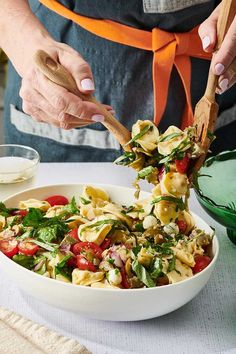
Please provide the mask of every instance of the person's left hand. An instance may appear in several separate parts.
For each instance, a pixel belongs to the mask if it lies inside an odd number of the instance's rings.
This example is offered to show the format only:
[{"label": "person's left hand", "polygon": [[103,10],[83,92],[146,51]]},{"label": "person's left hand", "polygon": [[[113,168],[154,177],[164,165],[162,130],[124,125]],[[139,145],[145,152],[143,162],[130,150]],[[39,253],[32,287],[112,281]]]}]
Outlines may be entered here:
[{"label": "person's left hand", "polygon": [[[219,94],[221,94],[231,87],[236,83],[236,14],[233,21],[229,28],[227,33],[219,50],[213,54],[211,69],[215,75],[219,76],[218,85],[216,92]],[[214,52],[217,41],[217,22],[219,15],[221,3],[213,12],[208,19],[201,24],[199,28],[199,35],[202,41],[203,49],[207,52]]]}]

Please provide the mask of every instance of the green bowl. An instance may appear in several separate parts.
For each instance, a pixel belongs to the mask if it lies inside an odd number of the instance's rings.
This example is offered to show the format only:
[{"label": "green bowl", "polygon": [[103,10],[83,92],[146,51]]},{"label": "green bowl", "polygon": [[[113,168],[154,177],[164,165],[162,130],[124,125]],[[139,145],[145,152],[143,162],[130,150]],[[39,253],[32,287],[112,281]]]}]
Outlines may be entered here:
[{"label": "green bowl", "polygon": [[207,213],[219,223],[227,228],[227,234],[231,241],[236,245],[236,150],[231,151],[226,151],[221,153],[206,160],[204,165],[200,170],[200,174],[195,182],[195,190],[197,198],[201,205]]}]

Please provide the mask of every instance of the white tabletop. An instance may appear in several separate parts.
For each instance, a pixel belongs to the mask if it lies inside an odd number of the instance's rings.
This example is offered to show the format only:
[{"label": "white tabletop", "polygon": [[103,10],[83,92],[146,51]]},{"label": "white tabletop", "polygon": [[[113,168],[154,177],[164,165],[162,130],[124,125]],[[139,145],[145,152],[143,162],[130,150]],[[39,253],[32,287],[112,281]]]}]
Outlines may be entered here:
[{"label": "white tabletop", "polygon": [[[86,319],[61,310],[56,309],[38,301],[21,292],[3,273],[0,268],[0,305],[15,311],[30,319],[42,324],[61,333],[74,338],[86,346],[93,354],[144,353],[179,353],[183,354],[196,353],[236,353],[236,247],[231,244],[226,235],[225,229],[218,224],[205,213],[199,205],[193,194],[190,201],[190,208],[216,229],[217,236],[220,242],[220,255],[214,273],[209,282],[199,295],[188,304],[176,311],[164,316],[155,319],[137,322],[109,322]],[[0,184],[0,200],[9,195],[29,187],[49,184],[72,183],[103,183],[130,186],[134,178],[135,174],[131,169],[115,166],[109,163],[45,163],[40,165],[38,173],[34,180],[23,184],[4,186]]]}]

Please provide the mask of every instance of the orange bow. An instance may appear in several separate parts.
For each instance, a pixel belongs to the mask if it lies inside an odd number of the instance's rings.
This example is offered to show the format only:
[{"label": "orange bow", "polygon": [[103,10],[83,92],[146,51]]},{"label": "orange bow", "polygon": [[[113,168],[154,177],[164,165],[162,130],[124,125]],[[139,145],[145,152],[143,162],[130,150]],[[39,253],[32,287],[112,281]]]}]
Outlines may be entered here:
[{"label": "orange bow", "polygon": [[211,59],[211,54],[204,52],[202,46],[198,33],[198,28],[196,27],[189,32],[183,33],[174,33],[168,32],[155,28],[151,32],[138,29],[124,25],[114,21],[108,20],[94,19],[76,14],[55,0],[40,0],[40,2],[55,12],[68,19],[73,21],[78,24],[83,28],[94,34],[106,39],[122,44],[145,50],[153,51],[153,78],[154,100],[154,122],[158,125],[164,113],[167,101],[169,82],[173,66],[175,65],[182,81],[186,96],[186,106],[181,127],[185,128],[193,123],[193,115],[191,101],[190,82],[191,84],[191,67],[190,56],[202,59]]}]

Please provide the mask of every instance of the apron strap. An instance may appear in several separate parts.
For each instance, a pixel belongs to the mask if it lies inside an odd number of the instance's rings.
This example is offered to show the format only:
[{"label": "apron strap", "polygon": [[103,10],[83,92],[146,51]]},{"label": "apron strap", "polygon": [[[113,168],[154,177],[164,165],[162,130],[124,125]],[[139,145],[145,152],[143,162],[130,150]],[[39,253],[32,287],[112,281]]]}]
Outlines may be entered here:
[{"label": "apron strap", "polygon": [[107,40],[145,50],[153,51],[153,81],[154,103],[154,123],[158,125],[164,113],[167,101],[170,76],[174,64],[178,72],[182,81],[186,97],[186,106],[183,116],[181,128],[183,129],[188,126],[193,124],[193,117],[190,86],[191,80],[191,66],[190,57],[210,60],[212,55],[203,51],[201,41],[198,35],[198,26],[189,32],[183,33],[177,33],[167,32],[155,27],[151,32],[138,29],[109,20],[95,19],[83,16],[73,12],[55,0],[40,0],[41,3],[58,14],[76,23],[88,31]]}]

